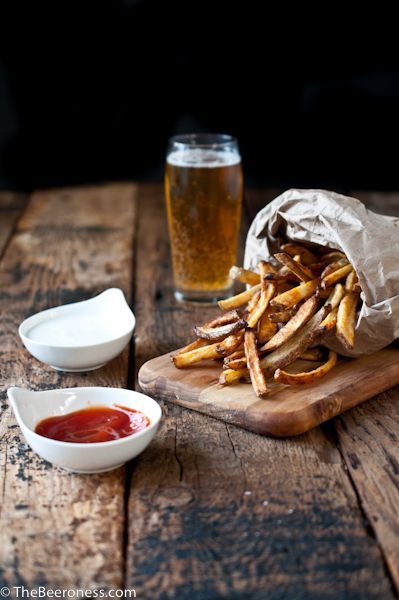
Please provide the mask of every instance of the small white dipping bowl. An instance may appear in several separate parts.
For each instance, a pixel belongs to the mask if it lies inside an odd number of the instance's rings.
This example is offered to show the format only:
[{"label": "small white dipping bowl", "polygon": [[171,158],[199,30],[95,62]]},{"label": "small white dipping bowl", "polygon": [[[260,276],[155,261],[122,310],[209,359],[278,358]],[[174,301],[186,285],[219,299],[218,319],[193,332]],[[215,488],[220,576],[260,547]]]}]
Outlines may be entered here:
[{"label": "small white dipping bowl", "polygon": [[19,328],[19,334],[24,345],[34,357],[58,370],[78,372],[97,369],[118,355],[130,341],[135,325],[135,318],[121,290],[117,288],[110,288],[92,299],[61,306],[42,311],[24,320]]},{"label": "small white dipping bowl", "polygon": [[[49,390],[35,392],[23,388],[13,387],[8,389],[8,397],[18,423],[28,444],[41,457],[53,464],[76,473],[98,473],[115,469],[139,454],[146,448],[156,433],[162,414],[160,406],[153,399],[139,392],[119,388],[87,387]],[[111,441],[98,443],[77,443],[57,441],[37,434],[34,430],[40,420],[53,416],[60,416],[77,410],[100,405],[110,407],[116,404],[141,411],[149,418],[150,423],[147,428],[129,436]]]}]

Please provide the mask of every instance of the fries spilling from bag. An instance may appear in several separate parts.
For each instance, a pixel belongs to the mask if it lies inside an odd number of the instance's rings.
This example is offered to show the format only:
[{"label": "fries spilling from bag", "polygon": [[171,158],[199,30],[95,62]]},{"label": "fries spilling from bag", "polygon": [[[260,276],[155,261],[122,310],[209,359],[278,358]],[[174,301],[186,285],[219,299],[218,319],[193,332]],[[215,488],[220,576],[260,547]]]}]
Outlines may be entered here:
[{"label": "fries spilling from bag", "polygon": [[[246,290],[218,303],[223,312],[218,318],[194,328],[196,340],[173,355],[172,360],[176,368],[185,368],[205,359],[223,359],[223,367],[219,382],[223,385],[230,385],[240,381],[251,382],[257,396],[263,398],[267,396],[269,379],[288,385],[298,385],[312,382],[328,373],[337,362],[337,353],[322,348],[323,337],[334,330],[346,348],[353,348],[355,337],[356,312],[361,290],[356,273],[343,252],[322,250],[317,255],[298,243],[287,243],[274,255],[275,263],[260,260],[257,272],[233,266],[230,273],[231,278],[250,286]],[[299,360],[310,366],[308,370],[297,372],[286,371],[285,368],[293,366]]]}]

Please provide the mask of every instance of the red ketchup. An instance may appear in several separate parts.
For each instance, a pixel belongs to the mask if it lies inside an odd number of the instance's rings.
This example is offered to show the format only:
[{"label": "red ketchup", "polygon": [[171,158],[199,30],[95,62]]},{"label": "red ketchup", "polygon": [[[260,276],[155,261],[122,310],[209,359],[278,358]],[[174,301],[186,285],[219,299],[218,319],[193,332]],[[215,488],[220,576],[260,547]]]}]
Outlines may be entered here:
[{"label": "red ketchup", "polygon": [[60,416],[56,416],[43,419],[36,425],[35,432],[39,435],[64,442],[85,443],[107,442],[129,436],[148,427],[150,422],[147,416],[140,411],[117,405],[111,407],[99,405],[79,410]]}]

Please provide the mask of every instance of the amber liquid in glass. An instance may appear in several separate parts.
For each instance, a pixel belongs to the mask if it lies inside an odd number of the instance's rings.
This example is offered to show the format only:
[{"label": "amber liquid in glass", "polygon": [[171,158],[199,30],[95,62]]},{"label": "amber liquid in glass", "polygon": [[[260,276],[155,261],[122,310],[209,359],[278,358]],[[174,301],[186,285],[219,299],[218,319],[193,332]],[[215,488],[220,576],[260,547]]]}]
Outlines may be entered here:
[{"label": "amber liquid in glass", "polygon": [[235,264],[240,223],[243,188],[243,180],[240,156],[232,152],[215,152],[211,150],[194,149],[183,152],[175,151],[167,157],[165,186],[169,228],[175,284],[176,289],[184,296],[187,292],[214,293],[220,297],[230,288],[229,271],[231,266]]}]

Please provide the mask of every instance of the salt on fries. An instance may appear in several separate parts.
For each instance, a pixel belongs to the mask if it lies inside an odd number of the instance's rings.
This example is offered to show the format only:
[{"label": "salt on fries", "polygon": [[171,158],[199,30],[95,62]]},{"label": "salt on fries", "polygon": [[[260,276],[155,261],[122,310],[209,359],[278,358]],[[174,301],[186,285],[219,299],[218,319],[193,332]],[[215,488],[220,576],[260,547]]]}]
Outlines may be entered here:
[{"label": "salt on fries", "polygon": [[[202,360],[219,359],[224,362],[219,381],[221,385],[231,385],[238,382],[251,382],[257,397],[267,398],[268,390],[267,379],[272,378],[279,383],[287,385],[297,385],[311,383],[328,373],[337,363],[337,355],[333,352],[326,352],[322,345],[324,336],[334,331],[347,349],[354,348],[356,312],[361,290],[357,274],[344,253],[337,250],[320,249],[317,253],[295,242],[281,245],[281,251],[274,255],[275,262],[259,261],[258,272],[235,266],[230,269],[230,277],[250,287],[243,292],[219,302],[219,307],[224,311],[218,317],[194,329],[196,340],[172,355],[172,361],[177,368],[186,368]],[[297,372],[303,363],[295,363],[299,359],[308,363],[309,370]]]}]

